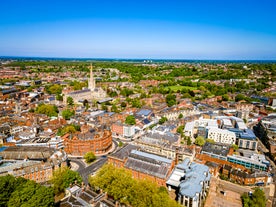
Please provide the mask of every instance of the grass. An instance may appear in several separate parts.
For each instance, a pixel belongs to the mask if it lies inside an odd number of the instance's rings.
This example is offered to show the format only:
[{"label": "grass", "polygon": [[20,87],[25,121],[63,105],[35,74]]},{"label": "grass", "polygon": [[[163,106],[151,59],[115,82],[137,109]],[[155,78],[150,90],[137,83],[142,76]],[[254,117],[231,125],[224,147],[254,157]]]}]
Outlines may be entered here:
[{"label": "grass", "polygon": [[192,90],[196,90],[197,88],[196,87],[192,87],[186,86],[174,85],[176,86],[169,86],[165,88],[168,89],[169,89],[170,87],[171,91],[176,92],[179,90],[181,91],[183,89]]}]

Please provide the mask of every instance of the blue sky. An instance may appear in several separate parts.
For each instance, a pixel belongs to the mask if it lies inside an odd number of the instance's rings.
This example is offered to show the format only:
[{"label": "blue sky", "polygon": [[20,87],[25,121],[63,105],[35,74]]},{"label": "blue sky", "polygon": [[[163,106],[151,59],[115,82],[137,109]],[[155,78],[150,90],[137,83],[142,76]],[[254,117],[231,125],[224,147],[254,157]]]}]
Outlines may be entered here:
[{"label": "blue sky", "polygon": [[81,0],[40,0],[2,0],[0,16],[0,56],[25,56],[48,57],[71,57],[112,58],[160,58],[183,59],[257,59],[276,60],[276,1],[272,0],[168,0],[137,1]]}]

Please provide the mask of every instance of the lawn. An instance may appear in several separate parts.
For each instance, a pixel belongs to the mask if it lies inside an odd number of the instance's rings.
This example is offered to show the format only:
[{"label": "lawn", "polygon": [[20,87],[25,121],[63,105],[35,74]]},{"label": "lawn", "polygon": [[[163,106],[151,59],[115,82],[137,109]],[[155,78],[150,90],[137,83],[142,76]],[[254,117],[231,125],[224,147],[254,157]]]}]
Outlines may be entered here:
[{"label": "lawn", "polygon": [[169,86],[165,88],[168,89],[169,89],[170,87],[171,91],[176,92],[179,90],[181,91],[183,89],[192,90],[196,90],[197,88],[196,87],[192,87],[186,86],[174,85],[176,86]]}]

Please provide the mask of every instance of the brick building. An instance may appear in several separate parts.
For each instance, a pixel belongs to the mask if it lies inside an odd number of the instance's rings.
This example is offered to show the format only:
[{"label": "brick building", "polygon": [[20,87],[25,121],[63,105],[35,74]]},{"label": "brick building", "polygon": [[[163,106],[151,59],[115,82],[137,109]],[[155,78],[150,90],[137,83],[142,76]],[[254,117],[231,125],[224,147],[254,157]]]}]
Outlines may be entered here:
[{"label": "brick building", "polygon": [[91,129],[87,131],[82,133],[76,134],[72,137],[72,135],[68,134],[67,134],[62,137],[64,141],[65,151],[69,154],[76,156],[82,156],[91,151],[95,153],[95,154],[99,154],[106,153],[112,146],[112,135],[110,130],[106,130],[106,129],[102,130],[98,129],[97,130]]},{"label": "brick building", "polygon": [[116,152],[115,154],[108,156],[108,163],[112,164],[117,167],[122,167],[130,171],[133,177],[137,179],[146,179],[150,180],[154,182],[160,186],[166,186],[166,181],[174,167],[175,162],[173,160],[153,154],[137,150],[139,147],[132,145],[128,145]]}]

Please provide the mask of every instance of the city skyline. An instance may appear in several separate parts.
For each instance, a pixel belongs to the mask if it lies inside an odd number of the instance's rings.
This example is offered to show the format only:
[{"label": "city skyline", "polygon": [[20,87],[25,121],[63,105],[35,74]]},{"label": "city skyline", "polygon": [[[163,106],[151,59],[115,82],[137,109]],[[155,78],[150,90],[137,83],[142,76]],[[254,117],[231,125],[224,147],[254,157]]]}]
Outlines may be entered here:
[{"label": "city skyline", "polygon": [[80,58],[134,58],[199,59],[276,60],[276,15],[273,11],[276,5],[272,0],[258,1],[245,1],[239,2],[238,0],[223,2],[215,0],[211,1],[196,1],[192,2],[174,1],[153,1],[149,2],[143,1],[136,2],[120,1],[113,2],[109,1],[102,2],[96,1],[60,1],[56,2],[51,0],[46,2],[26,1],[11,1],[1,2],[3,9],[0,14],[0,56],[20,56],[51,57]]}]

